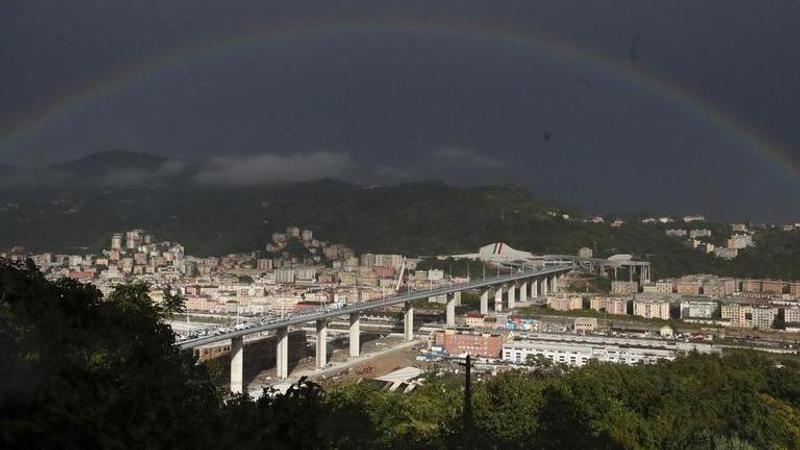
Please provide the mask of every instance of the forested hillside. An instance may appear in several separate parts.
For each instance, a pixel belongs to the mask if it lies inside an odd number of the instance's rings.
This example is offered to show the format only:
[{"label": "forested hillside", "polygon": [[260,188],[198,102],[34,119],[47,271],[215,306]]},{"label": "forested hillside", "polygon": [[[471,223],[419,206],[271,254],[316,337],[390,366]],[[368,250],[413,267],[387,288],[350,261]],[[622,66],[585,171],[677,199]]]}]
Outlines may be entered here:
[{"label": "forested hillside", "polygon": [[[756,247],[745,251],[731,263],[693,250],[680,240],[663,235],[667,225],[640,223],[640,217],[632,216],[619,228],[611,228],[608,223],[584,223],[588,214],[540,198],[522,188],[510,185],[458,187],[437,183],[419,183],[373,187],[332,180],[300,183],[247,186],[206,185],[193,181],[191,167],[163,174],[171,162],[144,155],[139,158],[126,153],[113,153],[41,171],[27,177],[50,179],[53,183],[0,183],[0,250],[20,245],[30,251],[95,252],[106,246],[112,232],[141,227],[153,232],[158,238],[183,242],[188,253],[200,256],[262,250],[273,232],[294,224],[313,230],[321,239],[348,244],[358,251],[393,252],[414,255],[427,255],[475,252],[480,245],[501,241],[520,249],[540,253],[574,253],[582,246],[593,248],[597,257],[626,252],[648,258],[654,262],[654,278],[697,272],[708,272],[731,275],[800,279],[800,231],[763,230],[756,233]],[[721,244],[731,229],[724,223],[694,223],[692,227],[709,227],[713,232],[712,240]],[[119,183],[155,169],[160,175],[144,183]],[[109,173],[121,174],[111,184],[107,178]],[[668,225],[688,227],[681,223]]]}]

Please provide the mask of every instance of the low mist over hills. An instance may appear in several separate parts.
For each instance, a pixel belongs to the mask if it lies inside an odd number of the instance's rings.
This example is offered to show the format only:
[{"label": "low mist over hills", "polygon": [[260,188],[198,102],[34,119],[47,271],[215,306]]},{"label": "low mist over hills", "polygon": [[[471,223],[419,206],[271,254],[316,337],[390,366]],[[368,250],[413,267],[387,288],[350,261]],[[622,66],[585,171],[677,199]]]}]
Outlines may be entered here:
[{"label": "low mist over hills", "polygon": [[184,242],[190,252],[202,255],[262,249],[272,232],[294,223],[310,228],[327,239],[344,241],[362,250],[420,252],[471,251],[500,232],[503,223],[514,223],[519,216],[545,221],[548,211],[562,209],[515,186],[454,187],[439,183],[416,183],[387,186],[366,186],[330,179],[296,183],[229,184],[204,182],[196,178],[209,168],[141,154],[122,152],[106,152],[71,162],[41,169],[15,172],[15,181],[7,182],[0,191],[0,212],[4,219],[0,227],[0,248],[19,245],[35,251],[83,248],[94,251],[103,247],[112,231],[142,226],[162,237]]},{"label": "low mist over hills", "polygon": [[[112,186],[125,187],[152,188],[154,183],[158,185],[174,183],[188,179],[196,171],[196,167],[187,163],[147,154],[123,151],[109,151],[96,153],[76,160],[44,167],[31,169],[7,166],[5,175],[0,181],[0,188],[24,188],[50,186],[69,189],[79,186],[104,187]],[[4,168],[0,165],[0,174]]]},{"label": "low mist over hills", "polygon": [[[667,225],[643,224],[631,215],[620,228],[585,222],[587,214],[540,198],[522,188],[511,185],[460,187],[430,182],[369,186],[329,179],[292,183],[229,184],[201,182],[196,176],[208,170],[208,166],[183,163],[148,155],[125,152],[107,152],[56,166],[26,171],[17,169],[0,190],[0,250],[20,245],[30,251],[95,252],[107,247],[111,232],[142,227],[161,238],[183,242],[189,253],[200,256],[262,250],[273,232],[294,224],[314,230],[321,239],[346,243],[358,251],[393,252],[414,255],[429,255],[473,252],[482,244],[501,241],[526,251],[573,254],[582,246],[593,248],[597,257],[626,252],[641,255],[655,262],[654,277],[702,271],[734,275],[765,276],[800,279],[800,232],[758,231],[755,248],[742,251],[735,261],[724,261],[690,248],[681,241],[664,235]],[[723,239],[730,229],[724,224],[692,224],[713,229],[715,239]]]}]

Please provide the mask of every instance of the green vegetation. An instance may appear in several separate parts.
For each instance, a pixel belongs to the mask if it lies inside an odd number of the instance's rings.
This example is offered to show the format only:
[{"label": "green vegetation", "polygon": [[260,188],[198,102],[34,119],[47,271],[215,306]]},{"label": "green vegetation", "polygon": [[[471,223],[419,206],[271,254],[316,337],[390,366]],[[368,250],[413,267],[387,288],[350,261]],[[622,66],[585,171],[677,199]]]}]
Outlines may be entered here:
[{"label": "green vegetation", "polygon": [[253,284],[254,280],[251,276],[247,275],[239,275],[237,278],[239,283],[242,284]]},{"label": "green vegetation", "polygon": [[300,262],[311,258],[311,254],[301,241],[293,238],[290,238],[287,243],[285,250],[288,253],[289,257],[297,258]]},{"label": "green vegetation", "polygon": [[[183,243],[188,253],[203,256],[262,250],[273,232],[293,224],[312,229],[320,238],[349,245],[359,251],[430,255],[474,253],[479,246],[498,241],[531,252],[575,254],[580,247],[594,248],[596,256],[605,257],[617,253],[631,253],[649,258],[653,263],[653,278],[701,272],[747,277],[771,277],[791,280],[800,279],[800,231],[761,230],[755,234],[757,247],[745,250],[735,261],[724,261],[691,248],[680,240],[663,235],[671,227],[691,228],[685,224],[641,224],[639,218],[629,218],[623,226],[614,229],[607,224],[584,223],[585,214],[543,200],[516,186],[453,187],[438,183],[420,183],[369,188],[338,181],[327,180],[314,182],[243,187],[209,187],[182,183],[148,188],[90,187],[80,185],[53,187],[7,187],[0,189],[0,204],[15,205],[0,211],[0,249],[21,245],[32,251],[96,251],[107,246],[112,232],[143,226],[158,237]],[[690,226],[712,229],[712,241],[719,243],[731,233],[727,225],[715,223],[694,224]],[[289,249],[293,256],[307,257],[305,249],[295,244]],[[453,274],[463,274],[467,266],[454,265]],[[568,213],[572,219],[562,219],[560,213]],[[470,266],[472,276],[481,268]]]},{"label": "green vegetation", "polygon": [[0,259],[0,367],[4,376],[0,388],[0,448],[15,448],[534,448],[719,449],[742,448],[798,448],[800,444],[800,362],[745,351],[722,357],[696,354],[651,366],[628,366],[593,363],[575,370],[536,359],[529,361],[530,370],[504,373],[473,385],[473,423],[465,423],[462,381],[456,377],[439,378],[429,374],[425,385],[408,394],[380,390],[368,383],[320,387],[308,382],[283,395],[270,391],[256,400],[243,395],[226,399],[211,380],[223,381],[227,371],[216,363],[198,364],[193,354],[177,350],[164,316],[181,305],[176,298],[169,307],[152,305],[144,285],[122,286],[104,301],[96,289],[70,280],[48,283],[33,266],[15,266]]},{"label": "green vegetation", "polygon": [[[476,448],[648,448],[666,449],[747,448],[796,448],[800,443],[800,413],[797,395],[797,366],[777,368],[759,355],[741,353],[722,358],[694,355],[669,363],[636,367],[616,365],[591,364],[583,369],[570,371],[563,367],[533,362],[535,371],[505,373],[475,385],[473,397],[474,422],[470,430],[461,428],[461,389],[459,383],[434,381],[411,394],[377,391],[367,386],[339,386],[329,391],[324,404],[362,406],[365,415],[361,433],[366,442],[376,439],[379,447]],[[377,430],[371,437],[368,430]]]},{"label": "green vegetation", "polygon": [[414,308],[418,310],[426,310],[445,311],[445,305],[440,303],[433,303],[428,301],[428,299],[419,299],[412,302]]},{"label": "green vegetation", "polygon": [[584,274],[581,278],[566,280],[567,285],[563,290],[568,292],[585,293],[609,293],[611,289],[611,278],[594,275],[588,275]]},{"label": "green vegetation", "polygon": [[635,321],[642,321],[656,323],[667,323],[667,321],[656,319],[649,319],[633,315],[626,315],[608,314],[604,311],[599,311],[591,309],[584,309],[565,311],[555,310],[547,306],[531,306],[515,309],[515,314],[522,316],[549,316],[572,317],[585,317],[606,318],[612,320]]}]

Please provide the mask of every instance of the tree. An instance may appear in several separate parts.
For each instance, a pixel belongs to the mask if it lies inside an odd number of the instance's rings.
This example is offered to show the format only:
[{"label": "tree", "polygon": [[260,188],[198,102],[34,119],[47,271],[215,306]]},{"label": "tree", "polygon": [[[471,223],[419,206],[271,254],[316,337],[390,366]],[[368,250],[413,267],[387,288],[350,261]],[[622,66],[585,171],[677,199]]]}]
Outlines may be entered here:
[{"label": "tree", "polygon": [[31,262],[21,266],[0,259],[0,367],[5,375],[0,387],[0,448],[26,447],[97,448],[202,446],[212,437],[217,426],[216,414],[221,401],[203,366],[197,364],[193,355],[176,349],[172,330],[162,320],[165,310],[151,303],[146,285],[122,285],[105,300],[96,288],[66,278],[54,283],[46,281]]},{"label": "tree", "polygon": [[724,356],[691,354],[652,365],[629,366],[591,361],[584,367],[568,369],[534,357],[532,369],[503,373],[473,385],[474,427],[463,428],[462,380],[426,375],[426,383],[410,392],[388,391],[367,383],[320,387],[303,379],[283,395],[269,388],[256,400],[244,394],[224,399],[210,376],[223,377],[226,368],[215,363],[199,364],[194,354],[176,349],[173,332],[165,322],[168,312],[178,309],[182,301],[174,297],[154,306],[146,284],[121,285],[105,300],[96,288],[67,279],[49,283],[31,264],[0,263],[0,448],[435,448],[677,448],[697,449],[800,448],[800,364],[793,357],[773,356],[747,351],[733,352]]}]

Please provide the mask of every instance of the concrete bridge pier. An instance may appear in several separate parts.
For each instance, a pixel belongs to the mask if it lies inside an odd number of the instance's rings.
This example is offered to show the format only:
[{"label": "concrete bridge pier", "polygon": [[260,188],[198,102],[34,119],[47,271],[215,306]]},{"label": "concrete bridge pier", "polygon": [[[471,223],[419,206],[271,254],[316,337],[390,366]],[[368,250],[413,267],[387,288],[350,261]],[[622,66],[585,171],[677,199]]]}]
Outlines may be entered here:
[{"label": "concrete bridge pier", "polygon": [[508,288],[508,309],[514,309],[516,306],[516,285],[513,283],[511,283]]},{"label": "concrete bridge pier", "polygon": [[281,380],[288,378],[288,327],[284,327],[277,330],[276,368],[276,377]]},{"label": "concrete bridge pier", "polygon": [[502,310],[502,301],[503,287],[499,286],[495,292],[494,301],[494,306],[495,312],[501,312]]},{"label": "concrete bridge pier", "polygon": [[552,291],[553,293],[557,293],[558,292],[558,288],[559,276],[560,275],[556,274],[552,276]]},{"label": "concrete bridge pier", "polygon": [[548,277],[544,276],[541,281],[541,294],[546,297],[549,293],[548,281]]},{"label": "concrete bridge pier", "polygon": [[531,297],[534,298],[538,298],[539,296],[539,284],[538,279],[533,279],[530,281],[531,291]]},{"label": "concrete bridge pier", "polygon": [[360,320],[361,314],[357,312],[355,313],[351,313],[349,317],[349,357],[356,357],[360,356]]},{"label": "concrete bridge pier", "polygon": [[243,337],[236,337],[231,340],[230,380],[230,391],[235,394],[243,393],[244,384],[243,379]]},{"label": "concrete bridge pier", "polygon": [[446,327],[455,327],[455,310],[457,299],[456,293],[447,295],[446,310]]},{"label": "concrete bridge pier", "polygon": [[488,303],[489,293],[488,289],[482,292],[480,299],[480,313],[484,316],[488,314]]},{"label": "concrete bridge pier", "polygon": [[321,319],[316,321],[316,368],[323,368],[327,363],[327,339],[328,323],[327,319]]},{"label": "concrete bridge pier", "polygon": [[404,325],[404,335],[406,341],[412,341],[414,338],[414,330],[413,325],[414,319],[414,310],[412,302],[405,302]]},{"label": "concrete bridge pier", "polygon": [[525,281],[520,285],[519,292],[520,298],[520,302],[524,303],[527,302],[528,292],[528,283],[529,282]]}]

